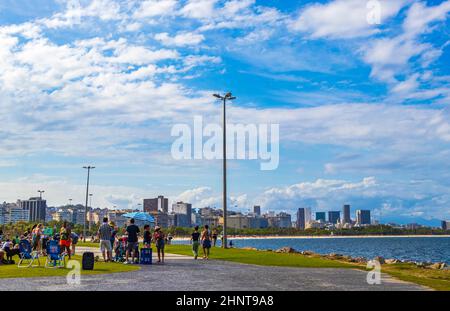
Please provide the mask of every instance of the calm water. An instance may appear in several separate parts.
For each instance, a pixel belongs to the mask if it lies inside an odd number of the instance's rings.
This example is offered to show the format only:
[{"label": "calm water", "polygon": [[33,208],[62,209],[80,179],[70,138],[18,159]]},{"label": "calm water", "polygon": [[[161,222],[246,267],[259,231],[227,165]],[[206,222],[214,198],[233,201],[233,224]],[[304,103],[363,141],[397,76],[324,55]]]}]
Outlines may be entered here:
[{"label": "calm water", "polygon": [[450,263],[450,237],[382,237],[378,238],[318,238],[300,239],[296,238],[292,239],[287,238],[279,239],[232,239],[234,247],[253,247],[259,249],[270,249],[275,250],[282,247],[287,246],[291,247],[299,251],[309,250],[321,254],[337,253],[347,255],[354,257],[363,257],[371,259],[376,256],[381,256],[385,258],[392,258],[419,261],[442,262]]}]

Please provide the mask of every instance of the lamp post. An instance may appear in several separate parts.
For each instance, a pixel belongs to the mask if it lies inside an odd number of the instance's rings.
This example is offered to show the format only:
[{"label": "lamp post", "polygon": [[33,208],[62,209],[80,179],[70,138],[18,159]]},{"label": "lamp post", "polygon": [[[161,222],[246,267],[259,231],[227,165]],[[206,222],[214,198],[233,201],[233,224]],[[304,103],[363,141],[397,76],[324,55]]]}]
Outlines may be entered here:
[{"label": "lamp post", "polygon": [[227,183],[226,150],[226,100],[233,100],[237,98],[232,96],[231,92],[229,92],[224,95],[216,94],[212,95],[223,102],[223,215],[224,219],[223,228],[223,240],[222,247],[227,249]]},{"label": "lamp post", "polygon": [[87,236],[86,235],[86,230],[87,212],[88,205],[89,189],[90,171],[96,167],[92,166],[84,166],[83,169],[87,169],[87,182],[86,191],[85,210],[85,215],[83,225],[83,237]]},{"label": "lamp post", "polygon": [[37,191],[40,195],[40,200],[42,200],[42,193],[46,192],[43,190],[39,190]]},{"label": "lamp post", "polygon": [[91,216],[90,211],[92,208],[92,198],[93,194],[91,194],[93,193],[89,194],[89,219],[88,217],[89,221],[88,219],[89,223],[89,231],[91,231]]}]

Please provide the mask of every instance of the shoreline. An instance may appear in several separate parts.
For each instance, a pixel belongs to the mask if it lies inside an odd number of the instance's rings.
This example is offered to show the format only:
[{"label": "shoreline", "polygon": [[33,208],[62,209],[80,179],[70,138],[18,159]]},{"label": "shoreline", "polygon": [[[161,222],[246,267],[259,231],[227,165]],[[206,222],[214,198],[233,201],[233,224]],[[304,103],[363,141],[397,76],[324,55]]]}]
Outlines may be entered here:
[{"label": "shoreline", "polygon": [[[346,236],[234,236],[228,235],[227,239],[241,240],[258,239],[332,239],[355,238],[450,238],[450,235],[356,235],[350,236],[352,235]],[[174,241],[180,240],[181,241],[190,240],[190,237],[175,237]]]}]

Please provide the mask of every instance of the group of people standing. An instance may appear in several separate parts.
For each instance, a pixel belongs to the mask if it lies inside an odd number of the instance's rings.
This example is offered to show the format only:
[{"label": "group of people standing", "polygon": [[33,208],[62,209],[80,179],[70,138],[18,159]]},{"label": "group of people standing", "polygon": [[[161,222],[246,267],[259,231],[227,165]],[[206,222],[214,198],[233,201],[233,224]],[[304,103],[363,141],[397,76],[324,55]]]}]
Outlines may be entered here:
[{"label": "group of people standing", "polygon": [[[203,253],[203,259],[209,259],[210,251],[211,247],[216,245],[218,235],[217,230],[211,231],[208,225],[205,225],[200,233],[198,225],[195,227],[191,237],[192,251],[196,260],[199,256],[199,248],[202,247]],[[118,231],[114,224],[108,222],[108,218],[104,216],[103,221],[98,230],[97,235],[100,241],[100,249],[105,262],[112,261],[112,250],[116,249],[115,245],[118,241]],[[152,234],[149,225],[145,225],[143,235],[143,248],[150,248],[153,242],[157,251],[158,263],[164,263],[164,251],[166,243],[170,243],[171,235],[166,235],[159,226],[155,226]],[[128,225],[122,233],[126,241],[126,252],[124,264],[129,264],[134,263],[136,258],[138,258],[140,229],[135,223],[135,219],[131,218]]]},{"label": "group of people standing", "polygon": [[[108,218],[104,216],[103,222],[100,226],[97,234],[100,240],[100,248],[104,261],[112,261],[112,252],[113,248],[116,249],[115,244],[118,243],[118,232],[117,228],[108,223]],[[135,220],[131,218],[128,225],[123,232],[124,237],[126,240],[126,252],[124,264],[129,264],[134,263],[136,258],[138,258],[140,228],[135,224]],[[152,241],[154,242],[158,253],[158,263],[164,263],[164,249],[166,242],[166,237],[159,226],[155,226],[153,234],[150,231],[150,225],[144,225],[143,242],[144,248],[150,248]]]}]

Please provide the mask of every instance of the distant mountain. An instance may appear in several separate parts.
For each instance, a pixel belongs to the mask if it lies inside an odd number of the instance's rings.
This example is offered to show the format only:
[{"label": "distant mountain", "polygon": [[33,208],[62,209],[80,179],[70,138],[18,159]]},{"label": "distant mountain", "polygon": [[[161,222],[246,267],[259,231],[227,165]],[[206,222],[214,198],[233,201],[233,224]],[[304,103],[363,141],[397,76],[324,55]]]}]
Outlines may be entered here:
[{"label": "distant mountain", "polygon": [[419,217],[405,216],[385,216],[387,217],[382,217],[381,223],[388,223],[390,222],[400,224],[404,224],[415,223],[426,226],[433,227],[440,227],[441,225],[441,220],[433,218],[432,219],[428,219]]}]

